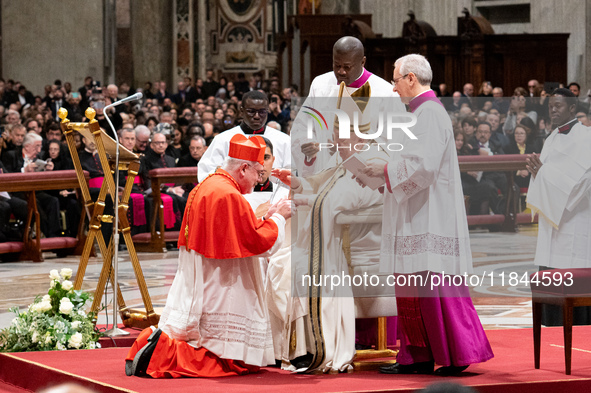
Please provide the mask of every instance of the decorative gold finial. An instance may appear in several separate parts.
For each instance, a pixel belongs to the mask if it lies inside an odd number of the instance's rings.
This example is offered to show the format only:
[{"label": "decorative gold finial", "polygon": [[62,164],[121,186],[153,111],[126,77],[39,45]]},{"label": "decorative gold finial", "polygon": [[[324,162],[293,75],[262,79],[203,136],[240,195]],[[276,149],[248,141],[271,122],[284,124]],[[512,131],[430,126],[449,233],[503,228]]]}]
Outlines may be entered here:
[{"label": "decorative gold finial", "polygon": [[85,112],[85,115],[88,120],[89,118],[89,122],[94,120],[96,113],[95,109],[88,107]]},{"label": "decorative gold finial", "polygon": [[68,112],[65,108],[61,107],[60,107],[58,111],[58,117],[63,120],[67,118]]},{"label": "decorative gold finial", "polygon": [[87,119],[90,121],[94,120],[95,115],[96,117],[96,111],[93,109],[95,108],[88,107],[84,113],[85,114]]}]

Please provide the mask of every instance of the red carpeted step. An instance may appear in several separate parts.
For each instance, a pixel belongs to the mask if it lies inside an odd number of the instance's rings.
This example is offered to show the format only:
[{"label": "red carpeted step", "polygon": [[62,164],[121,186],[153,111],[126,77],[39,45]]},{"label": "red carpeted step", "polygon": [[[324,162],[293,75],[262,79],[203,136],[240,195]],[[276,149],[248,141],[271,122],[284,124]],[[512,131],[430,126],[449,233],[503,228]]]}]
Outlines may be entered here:
[{"label": "red carpeted step", "polygon": [[454,378],[444,378],[427,375],[385,375],[372,371],[335,375],[306,375],[294,374],[274,368],[264,368],[261,372],[245,376],[196,380],[187,378],[158,380],[124,376],[124,360],[129,348],[112,348],[97,350],[61,351],[11,354],[0,354],[0,380],[5,380],[7,375],[33,390],[38,390],[43,383],[62,381],[82,381],[98,392],[132,391],[141,392],[221,392],[228,393],[254,391],[258,393],[272,393],[291,390],[303,393],[314,392],[413,392],[436,382],[451,381],[475,387],[479,393],[531,393],[584,392],[591,391],[591,342],[587,339],[591,333],[591,326],[574,326],[573,331],[573,368],[571,377],[564,374],[564,365],[562,328],[543,328],[542,333],[542,361],[540,370],[534,369],[533,354],[533,337],[531,329],[490,330],[486,332],[496,357],[485,363],[470,366],[461,376]]},{"label": "red carpeted step", "polygon": [[11,384],[0,381],[0,393],[18,393],[31,392],[31,391]]}]

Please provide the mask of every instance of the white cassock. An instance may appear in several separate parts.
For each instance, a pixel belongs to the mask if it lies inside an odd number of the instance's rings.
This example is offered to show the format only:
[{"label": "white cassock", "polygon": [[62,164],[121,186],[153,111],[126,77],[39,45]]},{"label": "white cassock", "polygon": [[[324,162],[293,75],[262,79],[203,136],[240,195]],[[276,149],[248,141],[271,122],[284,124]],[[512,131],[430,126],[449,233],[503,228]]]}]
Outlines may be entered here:
[{"label": "white cassock", "polygon": [[531,178],[526,201],[534,213],[539,212],[538,237],[535,260],[535,265],[557,268],[591,268],[591,156],[589,152],[591,145],[591,129],[577,122],[567,135],[560,133],[557,127],[546,140],[540,156],[542,164],[536,176]]},{"label": "white cassock", "polygon": [[294,287],[296,308],[305,310],[308,315],[308,345],[315,358],[309,370],[318,369],[324,372],[332,371],[344,371],[352,368],[351,364],[355,355],[355,306],[352,285],[342,284],[331,289],[329,279],[326,286],[302,285],[303,276],[311,276],[309,282],[317,283],[325,277],[341,277],[350,273],[358,265],[363,270],[373,261],[376,266],[379,259],[380,230],[381,224],[356,224],[350,228],[352,262],[351,271],[344,254],[342,238],[342,225],[336,224],[335,217],[341,212],[348,212],[382,204],[383,197],[379,191],[360,187],[348,172],[341,165],[335,166],[336,160],[333,155],[332,161],[333,167],[314,176],[302,180],[302,193],[309,196],[310,212],[298,234],[296,246],[292,250],[292,262],[295,268]]},{"label": "white cassock", "polygon": [[[387,273],[412,273],[428,270],[432,272],[444,272],[448,274],[462,274],[471,272],[472,260],[460,173],[451,121],[443,106],[433,101],[426,101],[416,108],[417,124],[410,129],[418,139],[412,140],[406,134],[402,134],[403,150],[395,155],[387,165],[387,190],[384,194],[383,225],[380,270]],[[425,94],[435,96],[430,89]]]},{"label": "white cassock", "polygon": [[[291,128],[292,146],[292,154],[295,167],[300,177],[306,177],[328,168],[328,163],[331,156],[328,149],[321,150],[312,162],[306,160],[301,150],[302,145],[309,142],[327,143],[334,138],[332,132],[334,128],[335,116],[330,114],[331,107],[336,108],[336,99],[339,94],[339,85],[333,72],[329,72],[315,78],[310,86],[309,93],[303,105],[315,109],[324,114],[328,130],[323,123],[312,122],[314,129],[313,139],[308,139],[308,124],[311,118],[301,107]],[[376,116],[389,112],[406,112],[404,106],[400,100],[398,94],[393,92],[392,84],[383,79],[364,70],[362,78],[370,74],[367,80],[371,88],[371,94],[367,105],[373,109],[374,118],[370,120],[372,132],[378,124]],[[348,94],[353,94],[360,88],[346,87]]]},{"label": "white cassock", "polygon": [[[198,181],[200,182],[222,165],[229,152],[230,141],[233,136],[240,133],[248,137],[252,136],[244,133],[240,126],[236,126],[219,134],[214,138],[198,164]],[[273,145],[274,155],[276,159],[273,165],[274,168],[289,168],[291,165],[291,139],[287,134],[270,127],[266,127],[264,134],[258,134],[270,140]]]},{"label": "white cassock", "polygon": [[[275,358],[282,361],[282,368],[287,369],[293,368],[288,361],[307,353],[304,320],[303,322],[304,311],[292,302],[292,292],[291,288],[292,282],[291,249],[292,245],[291,238],[291,219],[287,219],[285,227],[285,239],[280,249],[269,258],[261,259],[261,266],[265,279],[265,294],[271,325]],[[243,195],[255,212],[260,205],[267,202],[274,203],[289,196],[289,188],[272,183],[276,192],[255,192]]]}]

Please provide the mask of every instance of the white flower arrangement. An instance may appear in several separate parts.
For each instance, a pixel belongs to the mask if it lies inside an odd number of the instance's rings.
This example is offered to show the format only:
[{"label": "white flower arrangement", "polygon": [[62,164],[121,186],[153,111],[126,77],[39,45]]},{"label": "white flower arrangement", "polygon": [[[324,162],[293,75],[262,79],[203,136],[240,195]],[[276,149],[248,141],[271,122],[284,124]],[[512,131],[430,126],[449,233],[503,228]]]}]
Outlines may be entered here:
[{"label": "white flower arrangement", "polygon": [[91,299],[91,295],[85,292],[73,290],[73,283],[69,280],[72,276],[72,269],[65,268],[60,271],[52,270],[48,276],[51,280],[48,295],[38,296],[26,311],[20,312],[17,306],[9,309],[16,314],[9,327],[0,331],[0,352],[13,352],[100,348],[99,338],[102,334],[95,328],[95,314],[84,312],[84,305]]}]

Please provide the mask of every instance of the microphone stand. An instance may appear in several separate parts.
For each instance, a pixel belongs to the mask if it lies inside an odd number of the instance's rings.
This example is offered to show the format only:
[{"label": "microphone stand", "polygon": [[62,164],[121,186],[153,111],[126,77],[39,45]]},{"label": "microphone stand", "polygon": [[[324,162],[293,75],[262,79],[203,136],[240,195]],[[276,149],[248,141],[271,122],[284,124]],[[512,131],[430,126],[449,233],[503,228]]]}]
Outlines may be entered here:
[{"label": "microphone stand", "polygon": [[135,100],[142,98],[142,93],[136,93],[136,94],[127,98],[113,103],[105,107],[103,111],[106,119],[113,132],[117,146],[115,160],[115,187],[114,204],[115,208],[113,241],[114,251],[112,264],[114,271],[113,296],[113,325],[112,329],[106,331],[104,335],[109,337],[129,335],[130,333],[117,327],[118,309],[117,297],[118,279],[118,260],[119,238],[119,154],[119,137],[107,113],[107,110],[122,103]]}]

